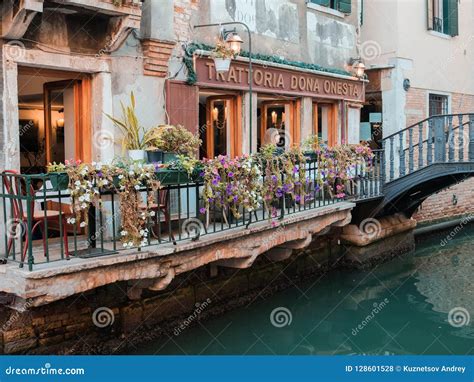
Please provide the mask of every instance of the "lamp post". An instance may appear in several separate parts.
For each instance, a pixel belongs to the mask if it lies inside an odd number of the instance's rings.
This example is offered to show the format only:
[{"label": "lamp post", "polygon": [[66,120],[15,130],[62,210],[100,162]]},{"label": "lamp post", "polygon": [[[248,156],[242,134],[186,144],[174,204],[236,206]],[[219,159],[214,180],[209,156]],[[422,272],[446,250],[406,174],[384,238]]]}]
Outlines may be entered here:
[{"label": "lamp post", "polygon": [[[252,151],[252,119],[253,111],[252,107],[253,89],[253,85],[252,54],[252,48],[251,33],[248,25],[242,22],[223,22],[225,23],[202,24],[194,26],[194,29],[199,28],[214,27],[218,26],[235,25],[239,25],[243,26],[246,30],[248,35],[249,53],[249,123],[249,155]],[[221,31],[223,40],[227,44],[229,48],[233,50],[236,55],[240,53],[241,45],[244,41],[238,35],[235,30],[225,30],[225,29]]]}]

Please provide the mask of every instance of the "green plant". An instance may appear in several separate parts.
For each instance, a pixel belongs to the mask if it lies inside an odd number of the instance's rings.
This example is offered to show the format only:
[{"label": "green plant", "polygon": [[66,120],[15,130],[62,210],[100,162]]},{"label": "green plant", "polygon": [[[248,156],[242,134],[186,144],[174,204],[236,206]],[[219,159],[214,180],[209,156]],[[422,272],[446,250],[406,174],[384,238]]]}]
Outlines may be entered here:
[{"label": "green plant", "polygon": [[121,101],[122,118],[118,119],[106,113],[105,115],[120,129],[123,136],[121,143],[123,149],[132,150],[142,150],[144,147],[144,141],[143,137],[145,133],[144,128],[140,124],[135,110],[136,104],[134,94],[132,91],[130,97],[130,105],[125,106]]},{"label": "green plant", "polygon": [[235,58],[235,54],[233,50],[228,47],[227,46],[224,41],[219,41],[211,53],[211,56],[214,58],[227,59],[231,59]]},{"label": "green plant", "polygon": [[201,144],[201,140],[195,135],[180,125],[175,126],[173,125],[161,125],[147,131],[145,135],[144,142],[148,150],[158,149],[163,151],[185,155],[194,158]]}]

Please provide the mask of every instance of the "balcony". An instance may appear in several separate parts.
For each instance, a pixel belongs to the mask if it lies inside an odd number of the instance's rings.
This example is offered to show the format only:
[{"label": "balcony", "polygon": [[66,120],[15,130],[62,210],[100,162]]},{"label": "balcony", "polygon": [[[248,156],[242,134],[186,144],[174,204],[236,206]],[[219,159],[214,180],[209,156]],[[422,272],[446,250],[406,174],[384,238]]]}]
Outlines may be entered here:
[{"label": "balcony", "polygon": [[[349,200],[357,200],[377,197],[382,194],[380,166],[382,153],[375,150],[373,159],[368,163],[356,166],[342,196],[331,186],[319,187],[318,184],[327,184],[325,177],[334,170],[319,168],[319,158],[310,158],[304,162],[306,182],[297,182],[292,191],[277,191],[269,209],[260,202],[258,207],[253,209],[240,205],[226,208],[213,201],[204,209],[207,200],[202,179],[180,178],[163,178],[163,171],[159,170],[154,175],[161,180],[160,188],[154,190],[148,186],[135,187],[134,192],[141,201],[137,205],[141,212],[151,211],[142,222],[135,221],[136,229],[146,231],[147,235],[142,235],[141,243],[125,240],[123,213],[132,213],[123,211],[125,203],[121,203],[118,186],[89,185],[99,197],[80,217],[87,224],[79,224],[74,208],[78,201],[77,196],[71,195],[66,174],[50,174],[26,175],[4,172],[1,176],[0,200],[5,230],[1,252],[6,261],[16,263],[22,268],[26,264],[31,271],[34,266],[44,263],[64,261],[74,258],[88,259],[128,251],[139,252],[161,247],[171,249],[179,243],[195,243],[213,237],[241,236],[250,227],[263,223],[271,229],[294,215],[302,219],[320,209]],[[259,182],[265,182],[265,169],[260,169],[262,176]],[[281,185],[287,184],[286,175],[281,174]]]},{"label": "balcony", "polygon": [[[0,38],[18,40],[22,39],[37,15],[47,12],[70,17],[85,15],[96,16],[100,18],[100,23],[105,23],[106,26],[104,36],[97,36],[98,40],[108,41],[107,47],[107,51],[113,51],[119,48],[128,35],[132,30],[140,28],[142,10],[140,1],[134,0],[111,0],[107,1],[89,0],[16,0],[12,1],[5,1],[1,6],[1,14],[2,24]],[[74,23],[74,19],[69,19],[67,23]],[[79,25],[82,21],[78,19]],[[38,26],[36,25],[34,29],[36,30]]]}]

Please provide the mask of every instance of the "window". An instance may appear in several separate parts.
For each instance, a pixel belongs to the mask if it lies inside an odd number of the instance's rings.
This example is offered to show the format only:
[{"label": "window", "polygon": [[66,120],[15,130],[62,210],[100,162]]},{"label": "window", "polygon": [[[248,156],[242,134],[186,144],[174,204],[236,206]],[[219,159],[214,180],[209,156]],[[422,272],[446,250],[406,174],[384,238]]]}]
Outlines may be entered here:
[{"label": "window", "polygon": [[432,30],[441,33],[452,36],[458,36],[458,0],[427,0],[427,4],[428,30]]},{"label": "window", "polygon": [[320,142],[328,144],[329,146],[333,146],[338,143],[337,120],[337,104],[329,103],[319,103],[313,102],[313,134],[318,136]]},{"label": "window", "polygon": [[310,0],[309,2],[323,6],[339,11],[343,13],[350,14],[351,12],[351,0]]},{"label": "window", "polygon": [[429,94],[429,116],[438,115],[448,114],[448,100],[449,102],[448,96],[444,95],[434,94]]}]

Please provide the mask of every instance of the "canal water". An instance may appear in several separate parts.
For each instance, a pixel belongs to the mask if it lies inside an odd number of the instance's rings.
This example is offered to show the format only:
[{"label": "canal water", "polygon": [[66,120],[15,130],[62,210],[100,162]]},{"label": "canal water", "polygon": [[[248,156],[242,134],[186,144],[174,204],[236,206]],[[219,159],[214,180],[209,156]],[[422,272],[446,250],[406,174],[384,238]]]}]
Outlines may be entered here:
[{"label": "canal water", "polygon": [[454,238],[445,244],[446,233],[417,245],[416,253],[381,264],[372,270],[346,270],[334,271],[310,281],[298,284],[267,299],[258,299],[247,306],[213,319],[200,322],[194,326],[182,325],[180,330],[159,341],[147,344],[137,350],[136,354],[230,354],[234,355],[251,354],[296,354],[300,355],[363,354],[373,355],[412,354],[474,354],[474,228],[464,228],[453,234]]}]

